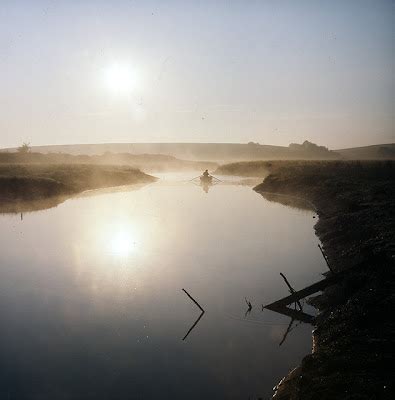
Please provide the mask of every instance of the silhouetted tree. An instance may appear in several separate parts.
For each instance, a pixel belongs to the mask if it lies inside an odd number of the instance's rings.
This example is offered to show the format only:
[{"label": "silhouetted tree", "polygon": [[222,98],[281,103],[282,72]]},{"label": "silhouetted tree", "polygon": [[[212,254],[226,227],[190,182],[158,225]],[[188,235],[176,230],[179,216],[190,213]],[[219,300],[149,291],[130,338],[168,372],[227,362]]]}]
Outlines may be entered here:
[{"label": "silhouetted tree", "polygon": [[17,148],[17,151],[20,153],[26,153],[30,152],[31,148],[30,143],[28,143],[24,142],[22,145]]}]

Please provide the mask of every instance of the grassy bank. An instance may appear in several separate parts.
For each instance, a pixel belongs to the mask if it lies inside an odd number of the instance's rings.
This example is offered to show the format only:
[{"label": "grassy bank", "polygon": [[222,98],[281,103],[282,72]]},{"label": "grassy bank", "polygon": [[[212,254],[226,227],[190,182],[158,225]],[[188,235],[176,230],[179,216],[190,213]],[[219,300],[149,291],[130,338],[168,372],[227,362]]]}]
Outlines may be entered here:
[{"label": "grassy bank", "polygon": [[219,166],[214,173],[222,175],[231,175],[253,177],[263,177],[267,176],[273,163],[266,161],[246,161],[244,162],[237,162],[225,164]]},{"label": "grassy bank", "polygon": [[[355,164],[358,162],[335,161],[319,161],[297,160],[271,160],[269,161],[262,160],[258,161],[246,161],[223,164],[218,167],[215,173],[225,175],[232,175],[250,177],[265,177],[285,167],[299,168],[303,169],[307,166],[315,165],[315,168],[326,168],[326,166],[335,165],[350,165]],[[287,169],[283,169],[284,172]]]},{"label": "grassy bank", "polygon": [[[336,271],[343,271],[351,267],[356,267],[342,282],[325,290],[323,294],[316,297],[311,301],[321,309],[314,335],[314,353],[306,356],[299,367],[292,372],[279,386],[275,398],[283,400],[342,399],[390,399],[392,394],[392,373],[389,367],[392,356],[395,327],[391,312],[394,308],[395,215],[394,211],[395,185],[395,162],[383,162],[291,162],[279,164],[273,161],[268,177],[254,189],[270,199],[273,193],[285,194],[304,198],[315,205],[320,218],[315,228],[323,244],[331,266]],[[274,199],[281,202],[282,197],[278,196]]]},{"label": "grassy bank", "polygon": [[21,153],[15,152],[0,152],[0,164],[55,164],[68,165],[75,164],[117,166],[127,166],[144,171],[153,172],[180,171],[187,170],[201,171],[207,168],[211,170],[216,168],[217,164],[213,162],[203,161],[191,161],[178,159],[170,155],[156,154],[105,153],[100,155],[74,155],[62,153],[51,153],[47,154],[32,152]]},{"label": "grassy bank", "polygon": [[86,190],[117,186],[151,182],[156,179],[152,176],[145,174],[139,170],[127,167],[93,165],[43,164],[4,164],[0,166],[0,210],[15,210],[15,204],[22,202],[36,202],[44,200],[56,204],[55,198],[66,197]]}]

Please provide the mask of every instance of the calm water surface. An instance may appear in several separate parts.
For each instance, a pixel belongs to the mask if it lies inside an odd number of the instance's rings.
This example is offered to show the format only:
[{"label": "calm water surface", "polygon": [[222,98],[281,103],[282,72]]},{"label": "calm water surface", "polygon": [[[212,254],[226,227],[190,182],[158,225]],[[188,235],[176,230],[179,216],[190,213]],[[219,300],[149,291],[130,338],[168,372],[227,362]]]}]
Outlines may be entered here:
[{"label": "calm water surface", "polygon": [[[53,209],[29,214],[0,216],[0,399],[230,399],[269,398],[274,385],[311,350],[311,326],[302,324],[291,332],[284,344],[279,345],[290,319],[260,307],[288,294],[279,272],[284,272],[296,289],[319,279],[325,267],[317,246],[318,241],[314,234],[312,213],[290,208],[267,201],[249,187],[229,184],[213,186],[207,194],[202,188],[181,181],[182,177],[167,176],[156,183],[133,190],[99,193],[70,200]],[[181,340],[201,312],[183,292],[186,288],[207,311],[186,340]],[[251,313],[245,317],[246,306],[244,296],[255,306]]]}]

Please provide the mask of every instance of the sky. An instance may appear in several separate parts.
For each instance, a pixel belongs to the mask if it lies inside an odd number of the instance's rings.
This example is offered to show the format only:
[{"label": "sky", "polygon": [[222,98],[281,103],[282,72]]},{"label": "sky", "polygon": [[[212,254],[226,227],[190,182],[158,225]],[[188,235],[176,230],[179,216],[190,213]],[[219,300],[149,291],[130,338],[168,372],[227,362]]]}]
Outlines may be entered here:
[{"label": "sky", "polygon": [[17,146],[26,141],[33,145],[87,143],[156,142],[258,142],[262,144],[286,145],[307,140],[335,149],[373,144],[395,142],[394,120],[395,100],[395,53],[394,48],[395,2],[379,0],[332,1],[306,0],[153,1],[35,0],[0,0],[0,148]]}]

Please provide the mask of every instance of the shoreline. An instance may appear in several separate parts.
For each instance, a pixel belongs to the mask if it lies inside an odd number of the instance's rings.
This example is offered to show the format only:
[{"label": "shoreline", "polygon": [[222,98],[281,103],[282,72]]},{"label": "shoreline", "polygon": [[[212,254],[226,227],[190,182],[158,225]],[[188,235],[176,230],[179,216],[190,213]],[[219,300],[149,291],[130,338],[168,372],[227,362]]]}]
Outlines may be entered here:
[{"label": "shoreline", "polygon": [[374,171],[361,171],[358,165],[345,173],[334,164],[321,169],[314,162],[301,168],[291,163],[287,167],[275,169],[255,190],[268,200],[290,205],[284,195],[291,195],[315,205],[319,218],[314,228],[323,246],[332,268],[337,272],[353,269],[343,281],[327,288],[323,293],[309,299],[320,311],[313,334],[313,352],[302,360],[300,365],[293,370],[278,384],[273,398],[277,400],[350,399],[390,399],[392,378],[387,366],[391,358],[391,342],[393,345],[394,324],[388,312],[394,305],[393,291],[394,285],[394,229],[394,207],[390,201],[394,196],[394,164],[381,165]]},{"label": "shoreline", "polygon": [[131,167],[113,166],[83,165],[64,165],[42,164],[33,166],[22,164],[0,165],[0,213],[14,213],[34,211],[55,207],[68,199],[86,192],[103,189],[150,183],[158,179]]}]

